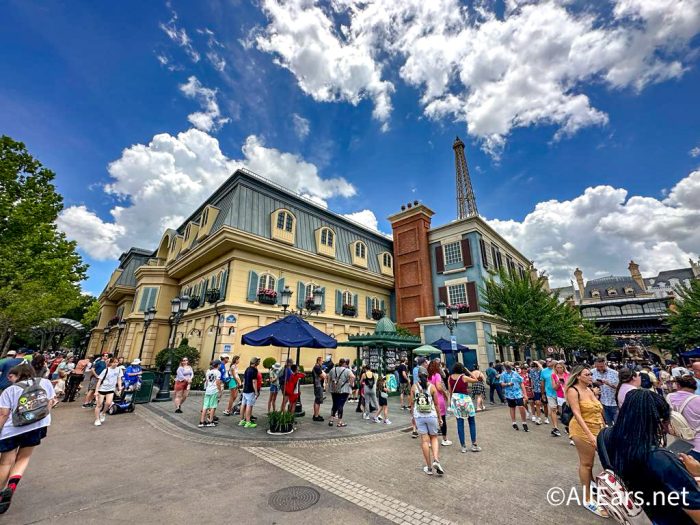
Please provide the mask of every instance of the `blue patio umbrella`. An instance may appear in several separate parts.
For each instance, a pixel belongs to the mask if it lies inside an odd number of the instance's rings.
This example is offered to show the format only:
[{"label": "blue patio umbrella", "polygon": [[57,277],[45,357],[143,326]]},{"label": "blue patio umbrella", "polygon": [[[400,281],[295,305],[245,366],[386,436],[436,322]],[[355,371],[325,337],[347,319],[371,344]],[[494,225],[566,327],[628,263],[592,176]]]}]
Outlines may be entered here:
[{"label": "blue patio umbrella", "polygon": [[[440,350],[445,353],[449,353],[452,352],[452,345],[451,341],[444,338],[441,338],[436,341],[430,344],[434,347]],[[457,351],[459,352],[469,350],[469,347],[457,343]]]},{"label": "blue patio umbrella", "polygon": [[287,316],[242,336],[243,344],[254,346],[273,346],[319,348],[337,348],[336,340],[314,327],[297,315],[287,315]]},{"label": "blue patio umbrella", "polygon": [[451,341],[444,338],[441,338],[430,344],[445,354],[447,367],[451,370],[457,359],[457,355],[461,352],[464,364],[471,368],[476,362],[475,351],[473,358],[469,359],[467,357],[467,352],[472,349],[464,345],[457,344],[457,350],[453,352]]}]

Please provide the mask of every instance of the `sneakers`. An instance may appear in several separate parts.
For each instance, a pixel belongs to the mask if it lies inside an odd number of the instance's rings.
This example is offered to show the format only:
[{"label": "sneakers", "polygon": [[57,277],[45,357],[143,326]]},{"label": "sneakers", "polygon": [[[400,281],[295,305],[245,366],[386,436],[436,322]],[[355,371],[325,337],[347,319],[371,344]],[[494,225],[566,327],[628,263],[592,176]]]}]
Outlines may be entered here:
[{"label": "sneakers", "polygon": [[178,407],[175,411],[175,413],[182,413],[182,410]]},{"label": "sneakers", "polygon": [[608,518],[609,516],[608,512],[602,507],[598,505],[596,501],[593,500],[588,502],[584,502],[583,506],[588,510],[597,515],[604,518]]},{"label": "sneakers", "polygon": [[324,421],[324,419],[323,417],[319,415],[320,416],[313,416],[312,419],[313,421],[322,422]]},{"label": "sneakers", "polygon": [[529,429],[527,423],[522,423],[523,431],[525,432],[529,432]]},{"label": "sneakers", "polygon": [[434,462],[433,460],[432,466],[435,471],[438,475],[444,475],[445,471],[444,470],[439,462],[440,461],[435,460]]},{"label": "sneakers", "polygon": [[433,475],[433,469],[428,466],[424,466],[423,468],[423,472],[428,475]]},{"label": "sneakers", "polygon": [[104,423],[106,419],[106,415],[105,413],[101,413],[99,417],[100,421],[100,422]]},{"label": "sneakers", "polygon": [[95,419],[94,426],[100,426],[102,425],[102,421],[101,423],[100,419],[97,419],[96,421]]},{"label": "sneakers", "polygon": [[512,424],[512,428],[517,431],[519,431],[519,427],[518,427],[517,423],[513,422]]},{"label": "sneakers", "polygon": [[549,418],[545,417],[544,422],[544,424],[550,424]]},{"label": "sneakers", "polygon": [[205,427],[205,423],[200,421],[198,425],[198,428],[202,428]]},{"label": "sneakers", "polygon": [[393,424],[392,423],[389,419],[385,419],[384,422],[384,424],[389,425]]},{"label": "sneakers", "polygon": [[208,422],[203,426],[208,427],[215,427],[216,425],[216,423],[214,422]]},{"label": "sneakers", "polygon": [[367,413],[363,413],[363,418],[364,420],[368,420],[370,419],[370,415]]},{"label": "sneakers", "polygon": [[377,417],[373,417],[372,420],[375,423],[379,423],[382,421]]},{"label": "sneakers", "polygon": [[537,419],[535,415],[532,415],[531,417],[531,421],[536,423],[537,421]]},{"label": "sneakers", "polygon": [[477,452],[481,452],[482,448],[479,446],[475,444],[474,443],[471,447],[471,451],[476,453]]},{"label": "sneakers", "polygon": [[249,422],[244,425],[244,428],[256,428],[257,426],[257,424],[253,422]]},{"label": "sneakers", "polygon": [[461,453],[467,453],[467,451],[468,451],[466,446],[462,446],[461,449]]},{"label": "sneakers", "polygon": [[223,413],[224,416],[230,416],[232,413],[230,411],[226,410],[224,410]]},{"label": "sneakers", "polygon": [[441,441],[441,445],[444,446],[450,446],[454,443],[453,442],[447,439],[448,440],[444,439]]},{"label": "sneakers", "polygon": [[407,410],[410,408],[407,406],[402,406],[402,410]]},{"label": "sneakers", "polygon": [[417,431],[413,431],[411,435],[411,437],[415,439],[416,437],[417,439],[419,435]]},{"label": "sneakers", "polygon": [[556,428],[555,428],[551,430],[551,435],[555,437],[559,437],[561,436],[561,432]]},{"label": "sneakers", "polygon": [[380,422],[381,421],[383,420],[383,416],[379,415],[378,414],[377,418]]},{"label": "sneakers", "polygon": [[542,424],[542,422],[541,418],[536,418],[535,422],[537,426]]},{"label": "sneakers", "polygon": [[94,407],[94,403],[85,403],[81,405],[83,409],[84,408],[90,408]]},{"label": "sneakers", "polygon": [[246,421],[242,419],[239,423],[238,426],[242,426],[246,425]]},{"label": "sneakers", "polygon": [[571,446],[575,446],[575,444],[572,438],[571,440],[570,438],[569,443]]}]

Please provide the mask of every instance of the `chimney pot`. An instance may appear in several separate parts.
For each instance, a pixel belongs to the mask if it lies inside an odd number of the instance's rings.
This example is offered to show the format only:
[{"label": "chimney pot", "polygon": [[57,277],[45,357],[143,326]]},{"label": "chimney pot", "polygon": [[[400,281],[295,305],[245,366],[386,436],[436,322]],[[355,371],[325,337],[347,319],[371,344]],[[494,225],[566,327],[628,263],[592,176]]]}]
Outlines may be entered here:
[{"label": "chimney pot", "polygon": [[413,204],[416,206],[420,203],[419,202],[418,200],[414,200]]},{"label": "chimney pot", "polygon": [[405,205],[401,205],[401,211],[403,211],[407,208],[406,207]]},{"label": "chimney pot", "polygon": [[409,209],[412,208],[412,204],[410,203],[408,203],[407,206]]}]

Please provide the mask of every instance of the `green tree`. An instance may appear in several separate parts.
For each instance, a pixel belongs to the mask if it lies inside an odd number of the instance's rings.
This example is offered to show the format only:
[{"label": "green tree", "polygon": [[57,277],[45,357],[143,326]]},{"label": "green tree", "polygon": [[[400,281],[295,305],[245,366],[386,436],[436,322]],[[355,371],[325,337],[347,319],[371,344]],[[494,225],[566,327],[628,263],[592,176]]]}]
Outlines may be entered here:
[{"label": "green tree", "polygon": [[700,345],[700,280],[692,280],[689,285],[680,285],[675,287],[675,293],[677,298],[670,312],[668,319],[668,323],[671,329],[669,342],[671,346],[677,349],[690,349]]},{"label": "green tree", "polygon": [[80,322],[88,329],[96,325],[98,321],[101,307],[100,303],[92,296],[92,301],[83,312]]},{"label": "green tree", "polygon": [[31,156],[23,144],[3,135],[0,139],[0,350],[7,350],[15,332],[24,332],[40,323],[78,306],[81,299],[79,283],[85,278],[86,267],[77,253],[75,243],[68,241],[63,233],[57,230],[56,220],[63,207],[62,198],[53,185],[54,173]]}]

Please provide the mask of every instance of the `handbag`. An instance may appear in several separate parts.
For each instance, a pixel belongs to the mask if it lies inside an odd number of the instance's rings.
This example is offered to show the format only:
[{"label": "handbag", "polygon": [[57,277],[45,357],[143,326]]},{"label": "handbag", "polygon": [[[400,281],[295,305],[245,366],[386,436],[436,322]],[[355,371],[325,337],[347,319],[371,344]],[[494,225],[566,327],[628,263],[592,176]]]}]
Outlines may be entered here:
[{"label": "handbag", "polygon": [[[562,423],[565,427],[568,427],[570,422],[574,417],[573,411],[566,401],[562,406],[562,411],[560,419]],[[580,394],[578,390],[575,386],[571,386],[576,390],[579,400],[580,398]]]}]

